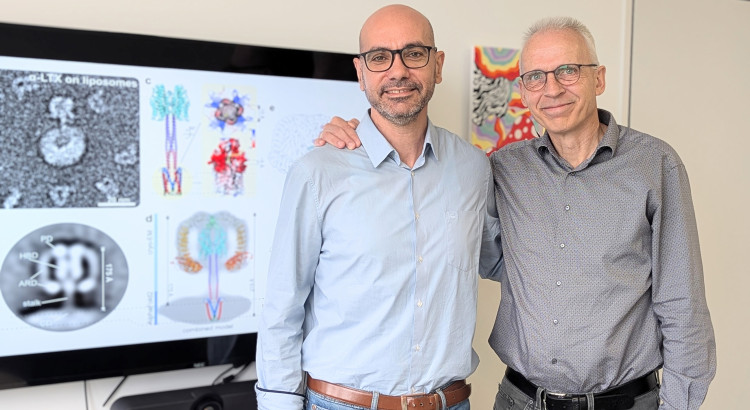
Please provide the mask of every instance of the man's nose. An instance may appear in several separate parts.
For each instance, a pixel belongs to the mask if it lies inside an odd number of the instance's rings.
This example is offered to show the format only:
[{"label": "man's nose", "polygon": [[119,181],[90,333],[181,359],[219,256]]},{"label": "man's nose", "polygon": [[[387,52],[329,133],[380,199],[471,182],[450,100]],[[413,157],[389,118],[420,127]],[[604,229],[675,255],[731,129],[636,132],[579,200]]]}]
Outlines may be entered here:
[{"label": "man's nose", "polygon": [[547,78],[544,86],[544,90],[545,94],[552,95],[557,95],[564,91],[564,87],[557,79],[553,72],[546,73]]},{"label": "man's nose", "polygon": [[404,64],[403,59],[400,52],[393,55],[393,61],[391,67],[388,72],[394,77],[398,77],[400,78],[405,77],[408,72],[409,68]]}]

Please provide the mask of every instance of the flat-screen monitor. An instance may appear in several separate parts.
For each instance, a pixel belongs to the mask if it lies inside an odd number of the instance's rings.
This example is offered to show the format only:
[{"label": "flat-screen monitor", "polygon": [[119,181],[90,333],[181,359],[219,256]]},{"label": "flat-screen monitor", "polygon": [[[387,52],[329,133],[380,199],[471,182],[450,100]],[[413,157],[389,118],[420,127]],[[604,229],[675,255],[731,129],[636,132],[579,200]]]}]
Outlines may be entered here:
[{"label": "flat-screen monitor", "polygon": [[0,321],[0,388],[6,388],[229,363],[237,365],[254,360],[258,317],[283,182],[290,163],[309,150],[322,125],[333,116],[360,117],[368,105],[356,81],[351,55],[127,34],[0,24]]}]

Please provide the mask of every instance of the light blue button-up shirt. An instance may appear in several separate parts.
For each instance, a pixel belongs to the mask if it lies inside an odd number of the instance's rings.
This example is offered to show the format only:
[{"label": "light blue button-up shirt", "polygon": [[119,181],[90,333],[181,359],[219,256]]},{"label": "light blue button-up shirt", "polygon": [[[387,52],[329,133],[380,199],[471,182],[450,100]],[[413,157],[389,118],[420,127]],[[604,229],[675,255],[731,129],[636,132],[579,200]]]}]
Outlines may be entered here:
[{"label": "light blue button-up shirt", "polygon": [[260,409],[302,409],[305,371],[317,379],[383,394],[398,395],[431,391],[451,381],[468,377],[479,363],[472,346],[476,314],[477,273],[496,266],[500,253],[491,241],[499,229],[497,221],[488,217],[487,198],[492,191],[491,172],[486,155],[454,134],[429,124],[422,154],[411,169],[400,161],[399,156],[366,115],[357,130],[363,145],[352,151],[327,146],[313,150],[294,164],[287,175],[272,251],[265,301],[260,325],[257,364],[258,376],[257,392]]}]

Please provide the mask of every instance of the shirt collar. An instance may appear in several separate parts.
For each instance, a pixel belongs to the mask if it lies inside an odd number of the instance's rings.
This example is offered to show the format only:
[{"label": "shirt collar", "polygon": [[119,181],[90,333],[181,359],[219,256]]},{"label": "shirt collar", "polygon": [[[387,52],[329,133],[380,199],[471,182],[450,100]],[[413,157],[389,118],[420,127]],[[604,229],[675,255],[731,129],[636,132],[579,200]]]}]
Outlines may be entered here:
[{"label": "shirt collar", "polygon": [[[378,167],[386,158],[391,157],[395,160],[398,156],[395,150],[373,123],[368,110],[366,115],[361,119],[360,124],[357,128],[357,133],[373,166]],[[437,139],[433,140],[433,135],[437,135],[434,126],[429,120],[422,153],[419,160],[415,164],[415,169],[424,163],[424,159],[431,154],[436,160],[439,160],[438,156],[439,146]]]},{"label": "shirt collar", "polygon": [[611,159],[614,155],[619,140],[620,130],[613,115],[609,112],[602,109],[598,109],[599,122],[607,125],[607,128],[601,142],[597,148],[597,153],[607,152],[607,159]]}]

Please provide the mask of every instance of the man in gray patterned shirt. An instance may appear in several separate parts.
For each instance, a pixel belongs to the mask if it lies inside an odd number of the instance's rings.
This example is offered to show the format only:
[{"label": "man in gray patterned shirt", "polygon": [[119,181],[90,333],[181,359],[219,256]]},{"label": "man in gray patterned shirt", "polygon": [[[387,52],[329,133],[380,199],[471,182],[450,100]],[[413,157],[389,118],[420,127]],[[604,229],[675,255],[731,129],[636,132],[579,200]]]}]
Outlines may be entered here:
[{"label": "man in gray patterned shirt", "polygon": [[[597,108],[596,99],[605,89],[605,67],[598,63],[592,35],[586,27],[572,18],[552,18],[535,23],[526,34],[520,60],[522,100],[546,131],[541,138],[511,144],[490,156],[494,176],[503,256],[500,277],[502,297],[490,344],[508,368],[496,398],[495,409],[547,408],[552,409],[697,409],[703,401],[716,367],[714,332],[706,302],[696,223],[686,168],[674,150],[664,141],[617,124],[611,113]],[[663,368],[661,393],[653,370]]]},{"label": "man in gray patterned shirt", "polygon": [[[584,25],[570,17],[538,21],[526,34],[520,60],[522,100],[546,131],[541,138],[513,143],[492,154],[490,158],[494,174],[496,203],[501,232],[497,240],[502,256],[493,278],[502,282],[502,298],[489,343],[508,368],[496,397],[495,409],[581,409],[682,410],[699,409],[716,369],[715,337],[706,301],[696,222],[686,169],[676,152],[664,141],[617,124],[609,112],[597,108],[596,99],[605,89],[605,67],[598,64],[593,37]],[[338,117],[320,135],[327,141],[340,147],[359,145],[355,133]],[[655,370],[662,368],[661,387]]]}]

